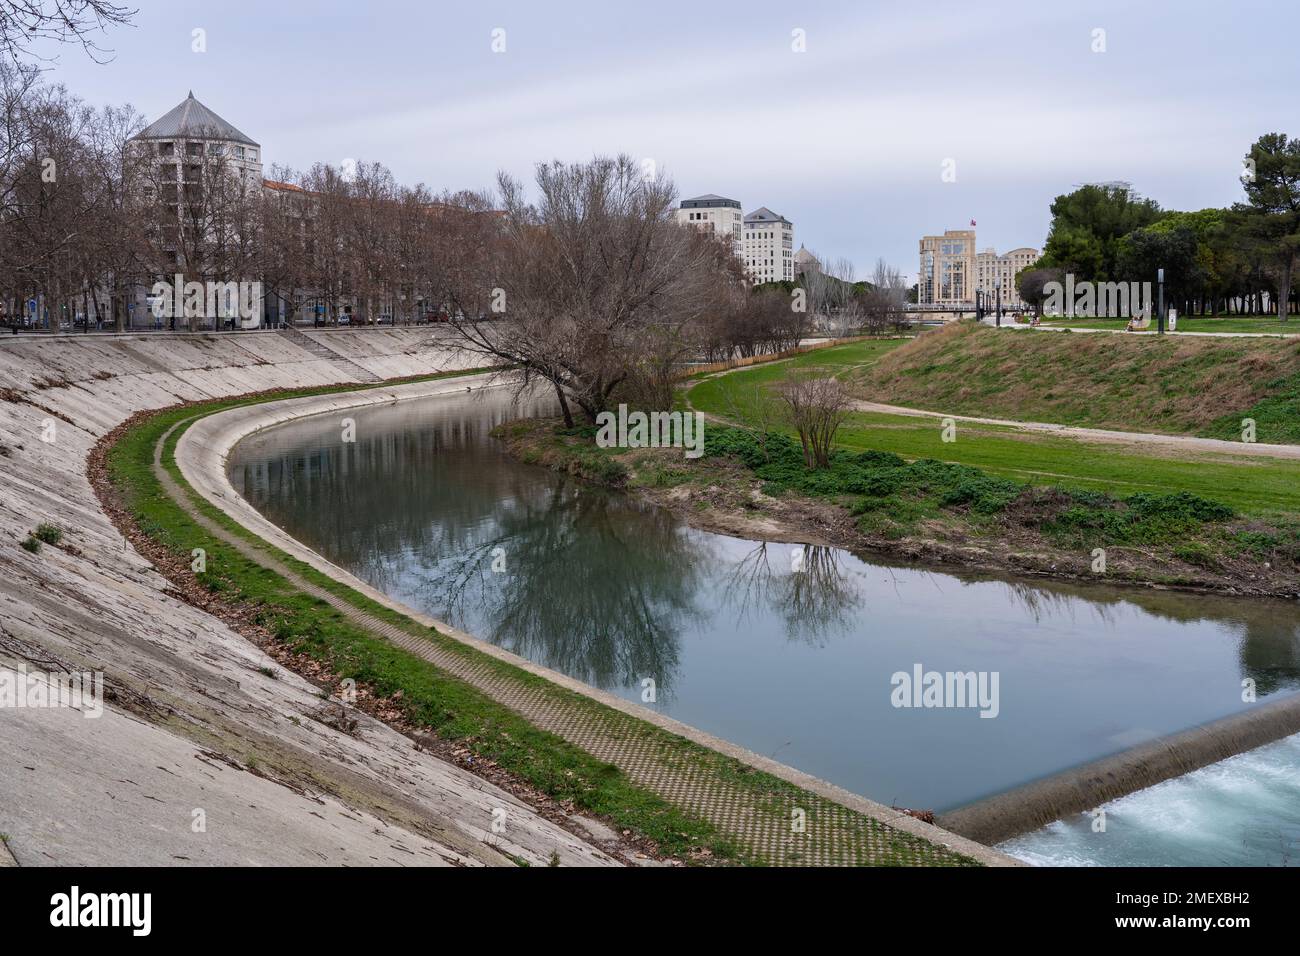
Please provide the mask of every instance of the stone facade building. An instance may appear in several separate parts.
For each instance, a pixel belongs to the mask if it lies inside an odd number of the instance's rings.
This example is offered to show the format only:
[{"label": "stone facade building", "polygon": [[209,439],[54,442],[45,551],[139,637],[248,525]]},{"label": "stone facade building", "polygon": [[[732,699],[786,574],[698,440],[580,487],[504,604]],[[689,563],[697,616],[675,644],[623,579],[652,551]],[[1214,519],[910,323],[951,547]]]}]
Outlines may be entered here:
[{"label": "stone facade building", "polygon": [[918,273],[918,305],[973,308],[975,300],[976,279],[975,230],[967,230],[947,230],[943,235],[925,236],[920,241],[920,263]]},{"label": "stone facade building", "polygon": [[1028,247],[1021,247],[999,255],[990,247],[976,255],[976,289],[980,291],[986,303],[995,303],[997,296],[997,283],[1001,283],[1001,300],[1004,308],[1021,309],[1029,307],[1020,296],[1016,281],[1016,275],[1039,258],[1039,250]]}]

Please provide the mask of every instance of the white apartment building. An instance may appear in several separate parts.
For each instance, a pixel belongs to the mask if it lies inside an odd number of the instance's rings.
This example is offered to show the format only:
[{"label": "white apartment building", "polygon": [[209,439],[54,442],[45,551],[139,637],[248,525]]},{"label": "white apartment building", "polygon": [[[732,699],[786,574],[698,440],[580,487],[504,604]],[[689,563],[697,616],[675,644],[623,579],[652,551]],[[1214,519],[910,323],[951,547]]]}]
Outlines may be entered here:
[{"label": "white apartment building", "polygon": [[793,281],[795,277],[794,267],[793,226],[789,220],[764,206],[745,216],[743,226],[743,258],[748,275],[755,284],[786,280]]},{"label": "white apartment building", "polygon": [[681,201],[675,215],[678,222],[723,237],[729,237],[733,245],[733,250],[738,257],[742,255],[742,207],[738,201],[713,194],[708,194]]},{"label": "white apartment building", "polygon": [[1028,307],[1020,296],[1016,281],[1017,273],[1028,267],[1039,258],[1039,250],[1028,247],[1021,247],[1000,255],[990,246],[975,256],[976,289],[982,294],[986,306],[991,307],[997,300],[997,289],[1000,282],[1001,300],[1004,308],[1022,309]]}]

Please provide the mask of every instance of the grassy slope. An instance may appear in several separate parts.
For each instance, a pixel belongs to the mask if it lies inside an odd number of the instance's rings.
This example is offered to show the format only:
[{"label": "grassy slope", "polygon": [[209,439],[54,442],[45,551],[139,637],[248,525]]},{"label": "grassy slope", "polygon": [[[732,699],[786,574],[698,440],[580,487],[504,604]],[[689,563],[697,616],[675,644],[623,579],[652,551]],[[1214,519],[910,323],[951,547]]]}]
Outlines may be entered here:
[{"label": "grassy slope", "polygon": [[[1138,491],[1167,492],[1186,491],[1227,504],[1249,514],[1300,514],[1300,466],[1293,462],[1202,455],[1195,463],[1155,451],[1148,456],[1125,446],[1093,444],[1065,438],[1021,432],[1004,428],[960,424],[955,442],[943,443],[938,419],[854,412],[838,436],[840,446],[853,451],[875,450],[893,452],[909,459],[929,458],[978,467],[990,474],[1038,484],[1058,484],[1125,495]],[[924,343],[863,342],[805,355],[791,362],[757,367],[701,381],[689,393],[689,402],[699,410],[752,424],[757,420],[758,390],[782,380],[791,364],[826,367],[858,381],[872,377],[871,362],[894,363]],[[1009,344],[1023,343],[1030,333],[988,331],[989,337],[1001,335]],[[898,397],[864,386],[863,391],[882,401],[909,404]],[[918,406],[952,408],[939,399],[916,400]],[[972,403],[971,411],[992,415],[1000,410]],[[955,337],[944,331],[941,345]],[[980,373],[967,369],[968,377]]]},{"label": "grassy slope", "polygon": [[1274,338],[1185,338],[1016,332],[1003,332],[962,323],[919,338],[889,355],[859,379],[862,398],[954,413],[1088,426],[1240,439],[1241,418],[1255,417],[1260,442],[1300,442],[1300,342]]}]

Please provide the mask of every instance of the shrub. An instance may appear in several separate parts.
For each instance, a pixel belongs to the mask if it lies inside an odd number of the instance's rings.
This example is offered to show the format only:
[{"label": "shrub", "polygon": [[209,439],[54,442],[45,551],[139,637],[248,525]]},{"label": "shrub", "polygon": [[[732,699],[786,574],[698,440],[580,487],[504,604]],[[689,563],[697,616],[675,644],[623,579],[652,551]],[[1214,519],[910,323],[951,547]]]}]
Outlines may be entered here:
[{"label": "shrub", "polygon": [[1234,517],[1234,511],[1226,505],[1186,492],[1171,494],[1160,494],[1140,492],[1124,500],[1129,509],[1145,518],[1172,518],[1180,520],[1194,520],[1202,522],[1226,520]]},{"label": "shrub", "polygon": [[45,523],[41,523],[33,533],[33,537],[45,543],[56,545],[60,542],[63,536],[62,530],[53,524]]},{"label": "shrub", "polygon": [[972,511],[985,514],[1000,512],[1020,494],[1022,486],[1016,482],[1006,479],[983,476],[976,478],[965,478],[941,497],[941,502],[947,506],[965,504],[970,505]]},{"label": "shrub", "polygon": [[579,460],[577,469],[580,476],[606,485],[621,485],[625,483],[629,475],[627,467],[622,463],[611,457],[603,455],[588,455]]}]

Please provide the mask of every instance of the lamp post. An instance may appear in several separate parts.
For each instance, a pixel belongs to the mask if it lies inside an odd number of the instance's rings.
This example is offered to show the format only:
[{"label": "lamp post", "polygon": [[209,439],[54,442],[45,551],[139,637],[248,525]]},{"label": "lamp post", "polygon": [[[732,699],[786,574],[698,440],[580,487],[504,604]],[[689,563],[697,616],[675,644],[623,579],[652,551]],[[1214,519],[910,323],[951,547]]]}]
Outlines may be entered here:
[{"label": "lamp post", "polygon": [[1165,331],[1164,298],[1164,268],[1158,268],[1158,304],[1157,308],[1158,334],[1163,335]]},{"label": "lamp post", "polygon": [[982,296],[982,290],[976,289],[976,318],[977,322],[982,322],[984,315]]},{"label": "lamp post", "polygon": [[1002,315],[1001,292],[1001,280],[995,281],[996,305],[995,325],[1000,328]]}]

